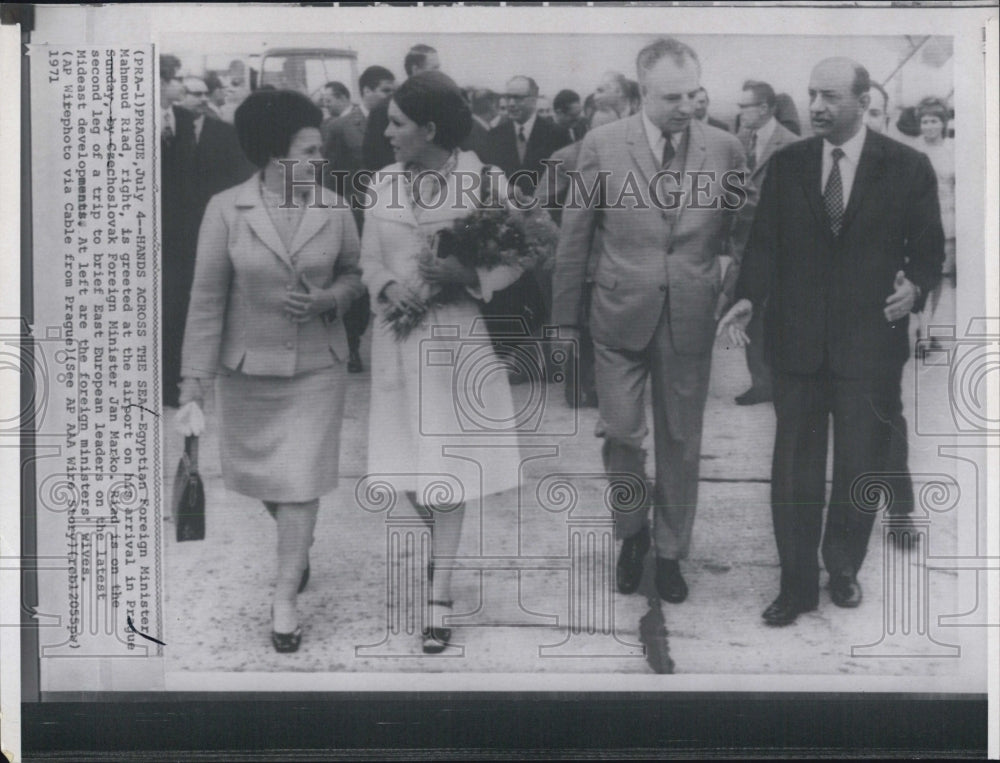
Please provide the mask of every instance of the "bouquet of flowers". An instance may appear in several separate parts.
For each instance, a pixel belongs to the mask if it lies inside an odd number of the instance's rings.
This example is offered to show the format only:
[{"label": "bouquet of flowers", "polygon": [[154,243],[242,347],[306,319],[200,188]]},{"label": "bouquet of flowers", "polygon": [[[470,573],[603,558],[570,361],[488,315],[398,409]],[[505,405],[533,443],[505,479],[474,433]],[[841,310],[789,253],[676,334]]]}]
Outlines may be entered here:
[{"label": "bouquet of flowers", "polygon": [[[544,211],[523,212],[510,209],[505,206],[478,208],[449,227],[438,231],[421,255],[423,261],[452,257],[465,268],[476,270],[491,270],[501,266],[512,266],[527,272],[535,268],[552,269],[558,236],[558,228]],[[421,324],[432,307],[456,303],[468,294],[461,284],[430,284],[421,279],[419,283],[410,284],[410,288],[419,298],[419,304],[406,308],[392,308],[384,315],[384,322],[391,327],[398,342],[404,340],[414,328]]]}]

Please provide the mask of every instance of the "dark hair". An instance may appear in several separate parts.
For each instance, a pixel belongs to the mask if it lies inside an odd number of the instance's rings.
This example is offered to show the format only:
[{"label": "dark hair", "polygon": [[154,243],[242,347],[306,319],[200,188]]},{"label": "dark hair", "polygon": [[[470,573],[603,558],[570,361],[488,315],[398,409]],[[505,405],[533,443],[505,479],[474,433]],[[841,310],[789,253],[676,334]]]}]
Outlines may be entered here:
[{"label": "dark hair", "polygon": [[938,118],[945,127],[949,120],[949,110],[945,103],[940,99],[936,97],[926,97],[919,102],[916,108],[916,115],[918,123],[924,116],[932,116]]},{"label": "dark hair", "polygon": [[508,80],[508,84],[515,80],[521,80],[527,83],[530,96],[538,96],[539,92],[539,87],[534,79],[525,75],[515,75]]},{"label": "dark hair", "polygon": [[330,90],[335,97],[349,100],[351,96],[350,92],[344,84],[338,81],[329,81],[324,85],[324,89]]},{"label": "dark hair", "polygon": [[473,114],[481,116],[496,108],[497,96],[492,90],[486,89],[477,89],[472,92],[470,99],[471,103],[471,109]]},{"label": "dark hair", "polygon": [[235,111],[234,124],[240,144],[247,158],[256,166],[262,167],[272,159],[287,157],[294,135],[302,129],[310,127],[319,128],[323,120],[323,112],[308,97],[297,91],[269,89],[262,88],[250,94]]},{"label": "dark hair", "polygon": [[574,103],[580,102],[580,98],[579,94],[572,90],[564,89],[557,93],[553,100],[552,105],[554,111],[560,112],[564,112]]},{"label": "dark hair", "polygon": [[405,81],[394,93],[393,100],[404,114],[420,126],[433,122],[436,127],[434,143],[444,149],[451,150],[459,146],[468,135],[472,126],[472,115],[461,90],[451,78],[437,70],[417,73]]},{"label": "dark hair", "polygon": [[888,112],[889,102],[889,97],[886,91],[883,86],[874,81],[870,82],[871,88],[879,92],[883,96],[884,102],[884,109]]},{"label": "dark hair", "polygon": [[772,111],[776,105],[776,95],[771,85],[761,81],[748,80],[743,83],[742,90],[752,92],[756,102],[766,104]]},{"label": "dark hair", "polygon": [[218,74],[214,72],[208,73],[204,79],[208,92],[211,93],[225,86]]},{"label": "dark hair", "polygon": [[869,91],[871,86],[871,81],[869,73],[865,67],[859,64],[854,64],[854,79],[852,83],[851,91],[855,96],[859,96]]},{"label": "dark hair", "polygon": [[694,91],[696,95],[699,93],[704,93],[706,97],[706,99],[709,99],[709,93],[708,95],[707,90],[704,86],[700,86]]},{"label": "dark hair", "polygon": [[700,70],[700,63],[696,53],[691,47],[671,37],[665,37],[656,40],[643,48],[637,55],[636,63],[638,77],[641,81],[645,72],[649,71],[662,58],[669,56],[679,66],[683,66],[686,58],[692,60]]},{"label": "dark hair", "polygon": [[177,73],[180,69],[182,64],[180,60],[177,56],[170,54],[160,54],[159,59],[160,77],[161,81],[168,82],[177,78]]},{"label": "dark hair", "polygon": [[423,44],[418,44],[411,47],[404,60],[404,69],[408,77],[412,75],[414,69],[423,67],[426,63],[427,56],[438,52],[433,47]]},{"label": "dark hair", "polygon": [[394,82],[395,78],[392,72],[386,68],[381,66],[376,65],[366,68],[359,79],[359,93],[363,94],[365,90],[375,90],[382,82],[387,80]]}]

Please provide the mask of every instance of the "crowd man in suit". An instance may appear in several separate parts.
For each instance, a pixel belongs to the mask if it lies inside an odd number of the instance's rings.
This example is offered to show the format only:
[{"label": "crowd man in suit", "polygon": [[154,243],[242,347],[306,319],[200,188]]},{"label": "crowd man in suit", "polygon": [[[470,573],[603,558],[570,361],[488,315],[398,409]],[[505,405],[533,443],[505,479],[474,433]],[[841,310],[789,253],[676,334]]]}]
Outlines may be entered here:
[{"label": "crowd man in suit", "polygon": [[[758,190],[762,185],[770,158],[784,146],[798,140],[798,136],[776,121],[774,114],[776,103],[775,91],[768,83],[749,80],[744,83],[740,102],[741,128],[738,136],[747,151],[747,162],[750,173],[750,181]],[[771,375],[763,355],[763,310],[757,310],[748,327],[750,342],[746,348],[747,365],[751,378],[751,388],[736,397],[736,404],[745,406],[772,401]]]},{"label": "crowd man in suit", "polygon": [[462,146],[463,150],[470,150],[474,152],[482,159],[488,147],[488,136],[497,113],[497,96],[493,91],[486,89],[477,89],[472,92],[470,99],[473,120],[471,131]]},{"label": "crowd man in suit", "polygon": [[[864,475],[886,471],[893,416],[900,405],[902,368],[909,355],[908,318],[940,278],[943,242],[934,170],[925,156],[867,128],[863,117],[870,104],[870,79],[864,67],[844,57],[822,60],[813,70],[809,83],[810,115],[814,137],[791,144],[771,158],[737,287],[737,301],[720,324],[737,346],[747,343],[746,325],[754,311],[764,304],[765,349],[772,370],[777,423],[772,470],[772,514],[781,570],[779,595],[762,614],[767,625],[785,625],[818,606],[820,537],[831,599],[839,607],[858,607],[863,596],[856,577],[864,559],[876,512],[884,508],[884,501],[870,502]],[[833,418],[833,484],[823,530],[829,419]]]},{"label": "crowd man in suit", "polygon": [[729,127],[723,122],[708,115],[708,109],[710,102],[706,88],[701,87],[695,101],[694,118],[700,121],[722,130],[729,131]]},{"label": "crowd man in suit", "polygon": [[[351,204],[358,229],[363,229],[363,210],[359,202],[363,192],[357,173],[366,168],[364,164],[363,146],[368,120],[372,110],[384,104],[391,96],[395,88],[395,77],[387,68],[372,65],[364,71],[359,79],[360,104],[351,105],[338,117],[330,121],[324,132],[323,155],[328,162],[334,189]],[[347,335],[349,354],[347,368],[350,373],[361,373],[364,369],[360,353],[360,342],[370,320],[370,299],[365,291],[342,316]]]},{"label": "crowd man in suit", "polygon": [[[389,124],[388,111],[388,97],[378,105],[372,108],[366,128],[363,144],[363,158],[365,168],[375,172],[395,162],[395,155],[389,140],[385,135],[385,131]],[[436,49],[424,44],[417,44],[410,49],[404,59],[404,70],[408,78],[419,72],[436,70],[440,69],[440,62]]]},{"label": "crowd man in suit", "polygon": [[571,141],[575,142],[581,140],[587,128],[587,121],[582,114],[582,103],[579,94],[572,90],[565,89],[558,92],[553,100],[553,111],[554,119],[557,125],[567,130]]},{"label": "crowd man in suit", "polygon": [[[651,375],[656,471],[653,498],[657,592],[667,602],[682,603],[689,593],[678,562],[688,555],[697,500],[702,421],[707,393],[716,320],[728,299],[719,260],[725,250],[740,256],[754,202],[752,186],[724,205],[721,182],[746,171],[745,152],[736,137],[693,119],[694,103],[700,89],[700,64],[694,49],[674,39],[664,37],[643,48],[636,59],[643,104],[638,114],[589,131],[582,141],[578,163],[581,185],[590,189],[604,177],[592,202],[566,203],[556,260],[554,320],[574,335],[589,269],[593,270],[594,285],[589,323],[594,345],[603,464],[611,479],[626,474],[636,500],[614,504],[618,537],[624,538],[617,564],[617,587],[622,594],[637,591],[650,542],[644,444],[648,431],[645,420],[645,386]],[[665,192],[680,194],[679,204],[664,204]],[[634,192],[640,192],[642,202],[618,203]],[[658,204],[648,186],[656,181]],[[697,198],[693,189],[695,177],[700,178]],[[663,173],[675,173],[682,186]]]},{"label": "crowd man in suit", "polygon": [[325,141],[330,124],[351,107],[351,93],[343,83],[338,81],[330,81],[325,84],[321,95],[320,104],[326,117],[320,130]]},{"label": "crowd man in suit", "polygon": [[161,146],[162,178],[161,204],[163,224],[163,399],[165,405],[177,407],[178,402],[181,353],[200,225],[204,211],[212,196],[249,178],[255,169],[244,156],[233,126],[209,115],[208,89],[202,78],[186,77],[181,82],[184,94],[180,104],[167,108],[169,124],[165,122]]}]

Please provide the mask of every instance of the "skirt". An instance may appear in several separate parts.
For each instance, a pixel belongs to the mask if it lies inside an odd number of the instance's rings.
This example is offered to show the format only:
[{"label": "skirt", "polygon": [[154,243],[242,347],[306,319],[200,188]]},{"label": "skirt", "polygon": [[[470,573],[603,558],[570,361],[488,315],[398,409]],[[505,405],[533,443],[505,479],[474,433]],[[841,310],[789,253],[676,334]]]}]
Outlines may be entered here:
[{"label": "skirt", "polygon": [[333,366],[289,377],[251,376],[235,371],[218,378],[216,385],[221,424],[220,444],[223,479],[227,489],[264,501],[301,502],[317,498],[337,487],[339,474],[339,450],[346,389],[344,365],[338,362]]}]

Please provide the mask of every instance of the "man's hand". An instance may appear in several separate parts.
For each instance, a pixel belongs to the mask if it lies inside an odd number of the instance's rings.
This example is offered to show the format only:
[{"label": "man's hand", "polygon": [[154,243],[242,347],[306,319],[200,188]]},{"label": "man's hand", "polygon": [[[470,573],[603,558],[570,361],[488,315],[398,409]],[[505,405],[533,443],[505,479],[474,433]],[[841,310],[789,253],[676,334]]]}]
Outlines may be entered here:
[{"label": "man's hand", "polygon": [[891,323],[902,319],[910,313],[918,297],[919,292],[917,286],[907,279],[903,271],[898,271],[894,283],[894,292],[887,298],[884,313],[887,321]]},{"label": "man's hand", "polygon": [[751,342],[746,332],[747,327],[753,315],[752,303],[746,299],[742,299],[734,304],[718,324],[716,336],[721,336],[723,332],[727,331],[731,342],[738,347],[744,347]]}]

